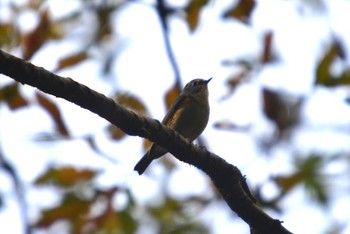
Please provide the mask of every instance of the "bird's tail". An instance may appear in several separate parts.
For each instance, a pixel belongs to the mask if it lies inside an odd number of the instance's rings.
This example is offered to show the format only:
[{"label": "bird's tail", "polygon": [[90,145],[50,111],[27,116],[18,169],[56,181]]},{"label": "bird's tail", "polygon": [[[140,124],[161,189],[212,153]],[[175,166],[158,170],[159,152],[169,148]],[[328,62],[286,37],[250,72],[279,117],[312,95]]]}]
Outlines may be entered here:
[{"label": "bird's tail", "polygon": [[147,152],[136,165],[135,164],[134,170],[138,172],[139,175],[143,174],[144,172],[151,163],[154,160],[150,157],[149,156]]}]

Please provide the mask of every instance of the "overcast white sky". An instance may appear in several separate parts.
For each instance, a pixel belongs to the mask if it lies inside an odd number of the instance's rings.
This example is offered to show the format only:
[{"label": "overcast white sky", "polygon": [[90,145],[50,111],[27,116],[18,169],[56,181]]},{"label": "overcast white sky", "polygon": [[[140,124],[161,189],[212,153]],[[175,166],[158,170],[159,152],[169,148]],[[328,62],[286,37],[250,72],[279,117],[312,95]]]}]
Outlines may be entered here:
[{"label": "overcast white sky", "polygon": [[[197,77],[205,78],[214,77],[209,86],[210,92],[211,114],[209,125],[203,134],[209,145],[209,149],[241,169],[252,185],[265,181],[272,174],[290,171],[289,154],[282,146],[273,151],[271,161],[261,156],[254,143],[255,139],[271,133],[271,125],[261,114],[259,90],[265,86],[287,91],[292,94],[312,96],[303,109],[306,124],[297,136],[292,139],[294,146],[302,152],[308,152],[315,149],[331,152],[341,149],[350,151],[349,136],[332,131],[329,126],[338,126],[342,128],[349,125],[350,109],[342,101],[346,91],[342,90],[331,91],[321,88],[313,91],[314,68],[322,50],[331,40],[330,33],[331,28],[349,44],[350,1],[342,0],[325,1],[328,11],[326,17],[318,12],[309,13],[302,18],[298,12],[304,5],[298,1],[269,0],[259,2],[253,15],[251,28],[231,20],[222,21],[220,14],[232,1],[215,1],[203,12],[201,24],[198,31],[191,35],[182,20],[174,18],[170,21],[172,45],[185,83]],[[0,140],[5,154],[15,166],[27,189],[30,214],[35,218],[38,214],[36,209],[51,205],[56,198],[52,191],[34,191],[30,184],[49,164],[64,165],[71,164],[103,169],[99,182],[103,185],[129,185],[142,203],[150,202],[155,196],[164,171],[157,163],[153,163],[151,176],[138,176],[132,169],[142,154],[141,138],[129,137],[121,142],[108,142],[102,128],[108,123],[91,113],[63,100],[54,99],[59,104],[69,128],[75,137],[94,132],[98,136],[100,147],[108,154],[122,162],[115,165],[93,153],[82,140],[45,143],[40,145],[32,141],[34,135],[54,129],[51,120],[41,109],[33,106],[13,113],[5,106],[0,107]],[[106,50],[115,50],[111,47],[115,43],[124,45],[114,67],[115,80],[113,84],[97,79],[102,74],[97,59],[60,72],[61,76],[68,76],[104,94],[109,94],[115,89],[128,90],[142,98],[154,118],[162,119],[165,112],[163,97],[165,88],[173,85],[173,74],[166,55],[158,19],[152,8],[141,4],[131,4],[115,18],[118,41],[113,40],[106,44]],[[294,233],[320,233],[328,227],[329,213],[344,221],[350,219],[350,199],[343,196],[335,201],[329,212],[325,212],[303,196],[302,187],[294,191],[284,202],[283,207],[288,211],[282,216],[272,215],[284,221],[284,225]],[[267,30],[274,30],[275,47],[281,58],[281,63],[266,66],[256,78],[256,82],[245,83],[232,97],[224,101],[218,101],[226,92],[225,79],[232,73],[232,69],[221,65],[222,59],[234,59],[242,56],[254,57],[260,48],[262,35]],[[175,197],[190,194],[204,194],[208,192],[208,180],[198,169],[180,163],[180,169],[172,177],[169,189]],[[1,229],[8,233],[22,233],[21,226],[12,224],[21,220],[14,196],[14,188],[6,174],[0,171],[0,179],[5,205],[0,211]],[[232,211],[224,204],[219,204],[202,215],[213,225],[213,233],[248,233],[247,225],[241,220],[232,218]],[[73,30],[70,41],[48,43],[33,59],[33,63],[49,70],[53,70],[59,58],[77,49],[76,38],[77,32]],[[253,124],[254,128],[249,134],[220,131],[212,127],[214,122],[225,119],[244,124]],[[79,8],[78,1],[64,1],[54,0],[47,4],[55,4],[51,11],[55,18],[64,15],[70,7]],[[29,12],[17,21],[26,29],[36,24],[33,14]],[[92,27],[94,23],[88,15],[81,21]],[[24,90],[27,96],[32,98],[33,89],[25,85]],[[275,193],[275,187],[267,186],[264,193]],[[335,171],[342,170],[341,165],[333,165]],[[83,25],[77,28],[82,31],[88,29]],[[0,13],[4,11],[5,3],[0,6]],[[0,81],[1,85],[7,79],[2,76]],[[350,226],[343,232],[350,233]],[[123,203],[123,197],[119,200],[115,203]]]}]

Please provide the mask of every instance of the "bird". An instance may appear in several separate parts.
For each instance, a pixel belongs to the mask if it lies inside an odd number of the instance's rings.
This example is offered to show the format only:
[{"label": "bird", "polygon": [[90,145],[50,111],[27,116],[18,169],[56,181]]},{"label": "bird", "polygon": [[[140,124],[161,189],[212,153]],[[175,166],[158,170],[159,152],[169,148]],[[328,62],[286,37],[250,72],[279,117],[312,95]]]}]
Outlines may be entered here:
[{"label": "bird", "polygon": [[[209,97],[208,84],[212,78],[206,80],[197,78],[187,83],[182,91],[172,104],[162,121],[162,124],[171,128],[191,142],[195,140],[202,133],[206,127],[209,119],[210,110],[208,98]],[[155,143],[154,142],[150,148],[134,167],[134,170],[138,172],[141,176],[153,160],[162,156],[168,152],[165,148]]]}]

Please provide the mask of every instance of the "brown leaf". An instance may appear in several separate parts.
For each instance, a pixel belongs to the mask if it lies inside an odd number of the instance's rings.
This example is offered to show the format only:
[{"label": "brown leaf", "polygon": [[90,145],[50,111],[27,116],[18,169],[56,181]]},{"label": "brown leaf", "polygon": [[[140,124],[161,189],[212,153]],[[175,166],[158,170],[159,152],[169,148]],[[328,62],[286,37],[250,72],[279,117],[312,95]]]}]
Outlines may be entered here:
[{"label": "brown leaf", "polygon": [[124,137],[126,136],[125,132],[123,131],[118,127],[114,125],[109,125],[108,128],[108,132],[110,137],[114,140],[120,140]]},{"label": "brown leaf", "polygon": [[66,187],[71,187],[80,183],[92,180],[97,174],[97,172],[89,169],[83,169],[79,170],[75,168],[71,167],[66,167],[56,168],[50,167],[44,174],[40,176],[35,180],[35,184],[38,185],[42,185],[53,184],[59,187],[68,188]]},{"label": "brown leaf", "polygon": [[0,89],[0,102],[4,101],[8,105],[10,109],[14,110],[28,105],[28,101],[20,94],[19,90],[19,86],[17,82],[14,82],[9,85],[5,86]]},{"label": "brown leaf", "polygon": [[264,38],[263,45],[263,49],[262,53],[260,57],[260,62],[263,64],[265,64],[274,60],[275,58],[275,54],[274,56],[272,48],[273,46],[273,32],[271,31],[269,31],[265,33]]},{"label": "brown leaf", "polygon": [[148,115],[148,111],[142,100],[135,96],[135,95],[125,92],[119,92],[114,95],[113,100],[114,100],[119,104],[142,115]]},{"label": "brown leaf", "polygon": [[249,70],[245,69],[240,70],[242,71],[237,72],[237,73],[230,76],[226,82],[228,85],[231,93],[236,89],[238,85],[239,85],[249,77]]},{"label": "brown leaf", "polygon": [[29,60],[41,47],[44,43],[49,37],[49,32],[50,24],[49,13],[48,9],[45,9],[45,10],[41,12],[39,22],[36,28],[32,31],[23,37],[23,57],[25,60]]},{"label": "brown leaf", "polygon": [[[142,101],[137,97],[136,96],[126,92],[119,92],[114,95],[113,100],[114,100],[119,104],[133,111],[142,115],[148,115],[148,111],[146,107]],[[119,128],[113,125],[108,126],[108,131],[110,135],[113,139],[118,140],[122,139],[126,134]]]},{"label": "brown leaf", "polygon": [[57,72],[62,69],[76,65],[85,60],[89,57],[86,51],[82,51],[84,52],[79,52],[71,55],[59,60],[58,64],[55,70],[53,71]]},{"label": "brown leaf", "polygon": [[36,95],[38,102],[40,105],[42,107],[47,111],[53,120],[58,131],[62,136],[68,137],[70,136],[67,128],[63,120],[60,112],[56,104],[54,103],[41,93],[37,92]]},{"label": "brown leaf", "polygon": [[187,17],[187,21],[186,21],[189,27],[191,32],[193,32],[196,28],[198,24],[198,20],[200,15],[201,9],[210,1],[206,0],[191,0],[188,4],[186,8]]},{"label": "brown leaf", "polygon": [[290,127],[297,123],[299,117],[299,113],[300,107],[302,103],[302,99],[299,99],[294,102],[287,97],[287,96],[271,90],[264,88],[263,91],[263,110],[266,117],[276,124],[280,133],[282,133]]},{"label": "brown leaf", "polygon": [[227,10],[224,14],[224,18],[228,18],[231,17],[236,19],[244,23],[248,24],[250,16],[256,4],[256,1],[254,0],[239,0],[238,4]]},{"label": "brown leaf", "polygon": [[169,110],[169,109],[177,97],[180,95],[181,91],[180,85],[178,83],[174,83],[176,84],[170,88],[166,93],[165,98],[165,102],[167,110]]}]

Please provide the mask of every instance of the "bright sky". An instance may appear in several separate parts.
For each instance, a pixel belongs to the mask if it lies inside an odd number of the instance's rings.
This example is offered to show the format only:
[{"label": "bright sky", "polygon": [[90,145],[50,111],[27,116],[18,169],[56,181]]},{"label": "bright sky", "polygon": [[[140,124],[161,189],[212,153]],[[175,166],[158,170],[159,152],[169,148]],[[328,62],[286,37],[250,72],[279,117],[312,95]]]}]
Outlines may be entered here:
[{"label": "bright sky", "polygon": [[[261,102],[258,92],[264,86],[287,91],[292,94],[309,95],[313,87],[314,69],[322,49],[331,41],[330,30],[344,37],[344,41],[350,44],[350,35],[348,29],[350,2],[343,0],[324,1],[328,8],[327,17],[318,12],[312,12],[302,18],[298,12],[304,5],[301,1],[261,0],[253,14],[252,27],[246,27],[232,20],[221,21],[220,14],[232,1],[214,1],[203,13],[199,30],[192,35],[181,19],[171,19],[171,42],[185,83],[197,77],[205,78],[214,77],[209,86],[211,109],[210,121],[203,135],[211,150],[239,168],[246,174],[252,186],[264,181],[271,175],[291,171],[288,152],[282,146],[273,151],[271,162],[261,156],[254,143],[255,139],[271,133],[271,124],[264,118],[260,108]],[[50,164],[66,165],[71,164],[103,169],[99,182],[103,185],[119,184],[129,186],[142,203],[152,202],[157,193],[165,169],[156,163],[152,163],[151,176],[138,176],[132,169],[142,155],[141,138],[129,137],[121,142],[108,142],[102,128],[108,123],[91,113],[63,100],[54,99],[59,104],[69,128],[75,136],[93,133],[97,134],[100,146],[104,151],[122,162],[115,165],[93,153],[83,141],[58,142],[44,143],[39,146],[31,140],[39,133],[46,132],[53,128],[51,120],[40,108],[32,107],[11,113],[4,105],[0,109],[0,136],[2,148],[16,168],[27,189],[30,214],[35,218],[39,208],[50,206],[56,198],[52,191],[33,190],[29,184]],[[164,90],[173,84],[173,74],[165,53],[159,22],[155,13],[150,7],[140,4],[131,4],[114,19],[117,30],[117,40],[106,43],[106,51],[116,44],[124,46],[114,67],[116,84],[99,81],[100,66],[93,60],[63,71],[59,75],[71,77],[104,94],[110,94],[113,89],[127,90],[142,98],[154,118],[161,119],[164,115]],[[306,121],[297,135],[292,139],[294,146],[302,152],[309,152],[315,149],[331,152],[341,149],[350,151],[349,135],[333,131],[330,126],[343,128],[349,124],[350,110],[342,101],[346,92],[342,90],[332,91],[318,87],[302,111]],[[350,200],[343,198],[335,200],[329,212],[325,212],[304,197],[303,189],[299,187],[284,202],[283,207],[288,211],[282,216],[272,213],[275,218],[284,220],[284,225],[294,233],[320,233],[328,227],[329,213],[343,221],[350,220]],[[218,101],[226,92],[225,79],[232,73],[232,69],[221,65],[223,59],[234,59],[244,56],[254,57],[260,48],[260,39],[267,30],[273,30],[276,49],[282,60],[280,64],[266,66],[256,78],[257,82],[246,83],[232,96],[224,101]],[[168,189],[176,196],[207,193],[209,184],[206,177],[196,169],[187,165],[180,164],[179,170],[172,176]],[[224,204],[217,204],[202,215],[213,227],[213,233],[247,233],[247,226],[243,221],[233,218],[232,211]],[[12,224],[20,221],[13,186],[6,174],[0,171],[0,182],[6,204],[0,212],[0,222],[3,230],[13,233],[21,233],[21,226]],[[61,56],[77,49],[75,30],[70,41],[50,43],[33,58],[33,63],[52,71]],[[213,123],[219,120],[231,120],[243,124],[253,124],[254,128],[249,134],[221,131],[213,128]],[[65,1],[53,0],[49,3],[56,4],[51,11],[55,18],[65,14],[67,9],[78,7],[78,1]],[[25,27],[35,26],[35,19],[30,12],[17,21]],[[273,194],[276,190],[271,184],[264,189],[265,194]],[[343,169],[341,165],[330,165],[330,170],[338,171]],[[30,97],[34,89],[24,86],[25,93]],[[81,21],[90,26],[94,24],[87,16]],[[77,28],[82,31],[87,29],[84,25]],[[350,233],[350,226],[343,232]],[[123,203],[122,198],[115,203]],[[98,58],[103,58],[96,52]]]}]

